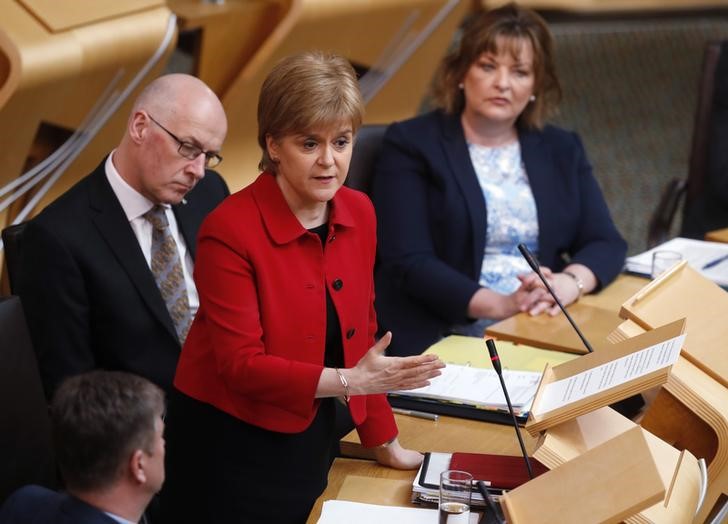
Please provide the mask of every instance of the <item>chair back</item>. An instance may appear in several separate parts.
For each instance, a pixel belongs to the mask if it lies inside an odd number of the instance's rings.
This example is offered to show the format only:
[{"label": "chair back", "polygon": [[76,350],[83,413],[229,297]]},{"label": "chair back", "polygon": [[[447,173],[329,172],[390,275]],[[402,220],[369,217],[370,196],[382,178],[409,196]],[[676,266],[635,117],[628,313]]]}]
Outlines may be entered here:
[{"label": "chair back", "polygon": [[0,476],[0,505],[13,491],[26,484],[37,484],[56,489],[58,484],[51,435],[51,423],[35,355],[30,339],[20,299],[15,296],[0,298],[0,332],[2,336],[0,347],[0,429],[0,461],[2,472]]},{"label": "chair back", "polygon": [[647,235],[647,247],[652,247],[668,240],[672,235],[671,231],[678,208],[683,202],[683,228],[691,206],[703,192],[707,175],[711,119],[713,108],[716,70],[721,53],[721,42],[708,42],[705,50],[702,71],[700,78],[687,178],[674,178],[668,182],[649,221]]},{"label": "chair back", "polygon": [[698,102],[696,110],[686,189],[686,208],[690,205],[703,190],[707,172],[711,117],[713,113],[714,105],[715,81],[716,70],[721,54],[721,42],[709,42],[706,47],[701,78],[699,87]]},{"label": "chair back", "polygon": [[21,265],[22,236],[26,223],[20,223],[22,224],[12,225],[2,230],[2,238],[4,246],[5,258],[7,266],[7,271],[11,293],[18,294]]},{"label": "chair back", "polygon": [[377,159],[381,150],[382,140],[387,127],[388,126],[381,124],[375,125],[365,125],[360,128],[357,134],[347,178],[345,184],[346,186],[363,192],[368,194],[370,189],[374,171]]}]

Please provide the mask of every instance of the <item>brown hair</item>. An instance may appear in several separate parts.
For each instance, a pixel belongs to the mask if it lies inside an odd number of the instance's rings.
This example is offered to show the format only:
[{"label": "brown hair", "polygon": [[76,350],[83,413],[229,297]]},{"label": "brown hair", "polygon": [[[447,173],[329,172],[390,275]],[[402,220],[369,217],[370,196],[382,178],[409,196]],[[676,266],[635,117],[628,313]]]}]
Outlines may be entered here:
[{"label": "brown hair", "polygon": [[355,134],[362,122],[364,111],[364,104],[360,93],[355,71],[347,60],[337,55],[314,51],[310,51],[285,58],[277,64],[269,74],[262,85],[258,103],[258,142],[263,152],[259,166],[260,170],[276,171],[276,166],[269,156],[266,145],[266,136],[277,138],[294,133],[305,132],[319,126],[331,125],[341,121],[350,121]]},{"label": "brown hair", "polygon": [[484,52],[497,53],[504,50],[498,47],[498,38],[506,39],[506,49],[516,57],[524,40],[529,41],[533,47],[535,80],[534,87],[535,101],[528,104],[519,117],[518,124],[528,128],[541,128],[547,117],[554,113],[561,98],[561,88],[556,74],[553,56],[553,39],[545,21],[533,11],[511,3],[500,8],[489,11],[481,11],[472,16],[464,28],[459,45],[442,60],[436,73],[433,91],[434,98],[439,107],[451,114],[459,114],[464,109],[465,101],[462,91],[459,86],[468,70]]},{"label": "brown hair", "polygon": [[164,394],[161,389],[145,379],[128,373],[97,370],[72,377],[63,382],[53,397],[51,412],[54,446],[60,471],[67,487],[73,491],[99,490],[108,487],[118,478],[131,455],[137,448],[152,452],[155,436],[155,422],[164,412]]}]

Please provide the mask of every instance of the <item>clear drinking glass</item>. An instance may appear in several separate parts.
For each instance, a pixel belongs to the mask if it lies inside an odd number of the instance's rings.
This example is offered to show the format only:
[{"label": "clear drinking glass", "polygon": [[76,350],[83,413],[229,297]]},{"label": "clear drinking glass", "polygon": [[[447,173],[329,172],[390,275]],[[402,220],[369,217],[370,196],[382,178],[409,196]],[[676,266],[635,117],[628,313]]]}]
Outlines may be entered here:
[{"label": "clear drinking glass", "polygon": [[439,524],[468,524],[469,520],[473,480],[472,474],[463,471],[455,470],[446,470],[440,474]]},{"label": "clear drinking glass", "polygon": [[679,252],[664,250],[661,250],[653,252],[651,277],[654,279],[678,263],[682,261],[682,256]]}]

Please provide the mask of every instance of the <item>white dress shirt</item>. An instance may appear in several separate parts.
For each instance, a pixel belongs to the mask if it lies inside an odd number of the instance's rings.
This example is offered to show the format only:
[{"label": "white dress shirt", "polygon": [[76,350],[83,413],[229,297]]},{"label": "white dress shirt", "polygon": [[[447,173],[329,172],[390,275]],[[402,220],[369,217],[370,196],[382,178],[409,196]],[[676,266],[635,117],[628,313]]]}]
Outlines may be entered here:
[{"label": "white dress shirt", "polygon": [[[105,163],[105,173],[113,191],[119,201],[133,231],[138,241],[148,265],[151,269],[152,224],[142,216],[148,211],[153,208],[155,204],[131,187],[120,175],[113,164],[114,149],[109,155]],[[193,319],[199,306],[199,297],[192,277],[193,271],[193,262],[185,241],[181,234],[174,214],[170,205],[163,204],[171,233],[176,243],[180,258],[183,262],[182,266],[187,292],[191,315]]]}]

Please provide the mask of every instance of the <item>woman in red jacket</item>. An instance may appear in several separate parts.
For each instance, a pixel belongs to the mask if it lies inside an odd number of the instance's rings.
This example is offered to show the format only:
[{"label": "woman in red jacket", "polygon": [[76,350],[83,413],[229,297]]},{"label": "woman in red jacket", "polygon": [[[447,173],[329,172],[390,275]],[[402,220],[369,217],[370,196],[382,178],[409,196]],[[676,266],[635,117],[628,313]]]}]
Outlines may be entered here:
[{"label": "woman in red jacket", "polygon": [[280,62],[262,85],[258,108],[259,142],[263,150],[262,173],[254,183],[224,201],[203,223],[199,236],[195,275],[201,306],[182,350],[167,419],[167,481],[161,502],[169,522],[270,522],[279,524],[304,522],[326,483],[334,437],[335,397],[344,397],[363,444],[375,448],[378,462],[398,468],[417,468],[422,455],[399,446],[394,418],[384,395],[386,391],[421,387],[444,365],[432,356],[397,358],[383,356],[392,334],[388,334],[375,343],[376,319],[372,276],[376,249],[375,214],[367,196],[342,186],[348,170],[354,136],[362,121],[363,105],[353,69],[342,57],[307,52]]}]

